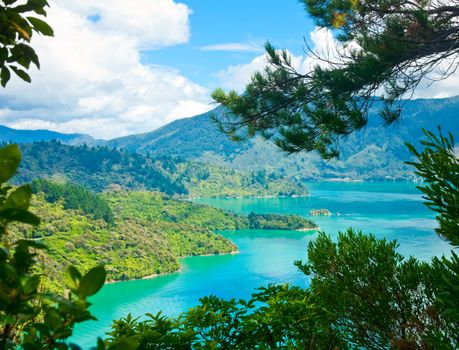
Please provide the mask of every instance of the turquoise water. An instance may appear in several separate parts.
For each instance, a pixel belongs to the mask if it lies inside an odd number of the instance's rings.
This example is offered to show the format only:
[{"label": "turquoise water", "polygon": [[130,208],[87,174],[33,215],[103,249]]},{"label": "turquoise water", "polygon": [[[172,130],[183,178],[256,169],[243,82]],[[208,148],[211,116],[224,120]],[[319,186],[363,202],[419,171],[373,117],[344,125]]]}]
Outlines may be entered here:
[{"label": "turquoise water", "polygon": [[[257,287],[271,283],[290,283],[306,287],[308,283],[306,277],[297,271],[293,265],[293,260],[306,259],[306,244],[316,236],[316,232],[304,232],[246,230],[222,232],[223,235],[231,239],[238,245],[240,253],[236,255],[185,258],[180,272],[145,280],[131,281],[106,285],[92,300],[91,311],[99,320],[87,322],[79,326],[72,340],[87,348],[95,343],[95,339],[108,331],[111,320],[130,314],[140,316],[147,312],[155,313],[161,310],[168,315],[176,315],[197,303],[200,296],[213,294],[226,298],[247,298]],[[240,199],[200,199],[195,202],[243,213],[273,213],[296,214],[307,216],[310,209],[326,208],[335,213],[340,212],[339,216],[313,218],[321,229],[332,235],[349,227],[359,228],[378,236],[396,240],[400,243],[399,251],[406,255],[413,255],[421,259],[426,259],[449,252],[449,245],[434,234],[436,224],[433,213],[424,206],[419,192],[412,183],[330,183],[322,182],[309,184],[311,195],[307,197],[290,198]]]}]

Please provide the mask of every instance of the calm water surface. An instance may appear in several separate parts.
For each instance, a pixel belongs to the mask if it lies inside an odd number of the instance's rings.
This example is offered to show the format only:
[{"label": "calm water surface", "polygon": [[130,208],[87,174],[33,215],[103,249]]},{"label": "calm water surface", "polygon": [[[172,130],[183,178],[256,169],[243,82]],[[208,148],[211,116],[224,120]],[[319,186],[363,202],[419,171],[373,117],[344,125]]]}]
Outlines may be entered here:
[{"label": "calm water surface", "polygon": [[[245,230],[221,232],[239,246],[240,254],[234,255],[182,258],[183,269],[179,272],[147,280],[131,281],[106,285],[92,300],[91,311],[99,320],[87,322],[78,327],[72,340],[86,348],[94,345],[97,337],[108,331],[112,320],[131,314],[141,316],[147,312],[155,313],[161,310],[166,314],[173,316],[197,304],[200,296],[213,294],[226,298],[247,298],[257,287],[271,283],[290,283],[307,287],[308,279],[293,267],[293,260],[306,259],[306,245],[316,236],[315,232]],[[425,207],[419,192],[412,183],[332,183],[322,182],[309,184],[310,196],[294,198],[228,199],[200,199],[195,202],[243,213],[268,213],[297,214],[307,217],[310,209],[325,208],[338,215],[312,218],[321,229],[334,236],[340,230],[353,227],[378,236],[398,240],[400,252],[406,255],[413,255],[421,259],[426,259],[449,252],[448,244],[438,238],[433,231],[436,226],[433,213]]]}]

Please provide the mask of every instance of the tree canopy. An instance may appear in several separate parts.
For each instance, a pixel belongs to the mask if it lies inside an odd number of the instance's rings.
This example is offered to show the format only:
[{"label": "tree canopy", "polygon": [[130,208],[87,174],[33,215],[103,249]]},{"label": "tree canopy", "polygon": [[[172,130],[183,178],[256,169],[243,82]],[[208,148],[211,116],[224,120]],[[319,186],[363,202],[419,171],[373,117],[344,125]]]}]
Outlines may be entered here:
[{"label": "tree canopy", "polygon": [[226,93],[218,88],[212,95],[215,101],[225,106],[228,112],[216,119],[220,128],[235,139],[250,137],[260,134],[266,138],[271,139],[280,147],[290,153],[317,150],[325,159],[339,155],[339,140],[367,125],[370,109],[376,108],[386,124],[396,121],[400,116],[403,104],[424,79],[444,79],[458,68],[459,38],[459,2],[438,0],[415,1],[403,0],[360,1],[334,0],[304,0],[305,9],[318,26],[333,31],[337,53],[308,51],[319,63],[309,71],[303,72],[295,68],[287,51],[276,50],[271,44],[266,43],[266,52],[269,64],[264,71],[255,73],[243,94],[232,91]]},{"label": "tree canopy", "polygon": [[32,63],[38,68],[40,68],[39,59],[33,48],[29,44],[34,33],[50,36],[54,35],[53,29],[39,17],[46,16],[46,8],[49,3],[45,0],[29,0],[25,1],[11,0],[0,0],[0,83],[4,88],[11,77],[11,70],[22,80],[30,83],[31,79],[29,75],[25,70],[29,69]]}]

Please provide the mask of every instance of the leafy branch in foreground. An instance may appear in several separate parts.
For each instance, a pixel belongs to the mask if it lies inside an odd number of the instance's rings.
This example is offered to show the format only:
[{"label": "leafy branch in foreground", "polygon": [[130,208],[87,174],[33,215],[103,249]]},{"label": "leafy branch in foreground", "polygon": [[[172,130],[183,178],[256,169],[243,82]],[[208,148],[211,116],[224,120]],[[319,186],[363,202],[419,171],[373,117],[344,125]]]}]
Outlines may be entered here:
[{"label": "leafy branch in foreground", "polygon": [[[36,15],[41,16],[46,16],[45,8],[49,5],[46,0],[30,0],[26,1],[10,0],[0,1],[0,82],[1,86],[5,87],[11,78],[11,71],[23,80],[30,83],[31,79],[29,75],[25,70],[29,70],[32,63],[38,68],[40,67],[39,59],[33,48],[29,44],[34,33],[50,36],[54,35],[53,29],[44,21]],[[31,16],[32,13],[36,14]]]},{"label": "leafy branch in foreground", "polygon": [[424,194],[425,203],[429,208],[438,213],[437,219],[439,226],[436,230],[437,234],[446,239],[455,247],[459,247],[459,160],[455,153],[455,145],[452,132],[445,136],[439,127],[439,136],[429,131],[423,130],[426,137],[421,143],[425,148],[422,152],[418,152],[412,145],[408,144],[407,146],[412,154],[418,159],[418,162],[407,162],[416,169],[416,174],[424,179],[426,186],[417,186]]},{"label": "leafy branch in foreground", "polygon": [[244,139],[259,134],[274,141],[277,145],[289,153],[317,150],[324,158],[338,156],[340,140],[367,125],[370,110],[375,106],[386,125],[395,121],[400,117],[404,99],[409,98],[415,89],[423,80],[441,80],[455,72],[458,66],[459,42],[459,2],[438,0],[417,1],[395,0],[372,1],[304,0],[306,11],[315,21],[317,25],[337,35],[329,52],[315,52],[309,48],[309,53],[316,63],[314,67],[305,69],[294,64],[288,52],[276,50],[270,43],[266,45],[267,66],[265,70],[254,74],[244,93],[240,94],[234,91],[226,93],[220,89],[214,90],[212,98],[226,108],[227,112],[215,117],[220,129],[235,139]]},{"label": "leafy branch in foreground", "polygon": [[37,259],[46,247],[42,242],[36,240],[22,239],[11,242],[8,233],[9,226],[15,222],[37,226],[40,222],[39,218],[29,211],[30,201],[32,194],[30,185],[25,185],[18,187],[12,187],[5,183],[12,178],[16,171],[21,160],[21,155],[17,145],[9,145],[0,149],[0,309],[0,349],[57,349],[80,348],[74,344],[68,345],[64,341],[71,336],[75,324],[94,318],[88,310],[91,303],[87,301],[88,297],[98,292],[105,282],[106,272],[102,266],[93,268],[83,275],[74,267],[70,266],[66,272],[65,279],[69,291],[66,296],[49,293],[42,288],[43,278],[40,274],[36,273]]}]

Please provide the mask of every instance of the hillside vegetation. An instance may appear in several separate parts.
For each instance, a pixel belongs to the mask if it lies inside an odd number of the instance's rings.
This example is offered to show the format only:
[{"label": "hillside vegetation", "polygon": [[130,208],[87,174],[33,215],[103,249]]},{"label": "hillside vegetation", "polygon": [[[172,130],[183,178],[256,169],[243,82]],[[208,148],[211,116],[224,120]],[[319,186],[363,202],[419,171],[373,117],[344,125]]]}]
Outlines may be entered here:
[{"label": "hillside vegetation", "polygon": [[228,196],[235,197],[293,195],[305,195],[309,192],[303,185],[294,179],[284,176],[280,176],[262,171],[236,170],[224,166],[214,165],[196,161],[189,161],[182,157],[174,157],[142,155],[105,147],[71,146],[54,141],[22,144],[23,160],[18,174],[15,178],[16,183],[30,182],[38,178],[51,178],[59,182],[70,182],[84,186],[98,192],[108,189],[131,190],[153,190],[172,195],[199,197],[215,197]]},{"label": "hillside vegetation", "polygon": [[[238,248],[229,240],[213,231],[218,230],[232,230],[264,227],[254,225],[249,217],[228,212],[208,206],[173,199],[161,193],[142,191],[128,191],[108,192],[101,195],[91,194],[99,199],[93,202],[94,206],[99,206],[101,202],[107,204],[113,214],[113,221],[109,223],[102,218],[96,218],[88,208],[68,208],[68,197],[73,198],[74,189],[81,191],[80,186],[68,186],[67,190],[57,199],[41,192],[34,196],[31,210],[42,218],[42,223],[30,232],[24,226],[17,226],[12,232],[17,236],[29,236],[46,244],[48,248],[47,253],[42,257],[51,285],[56,286],[63,270],[69,265],[73,265],[83,271],[100,264],[106,266],[109,280],[124,280],[177,271],[180,267],[179,258],[184,256],[234,253]],[[311,221],[302,218],[298,225],[298,219],[293,216],[268,216],[263,220],[274,228],[281,229],[298,229],[315,226]],[[62,184],[56,188],[66,188]]]}]

